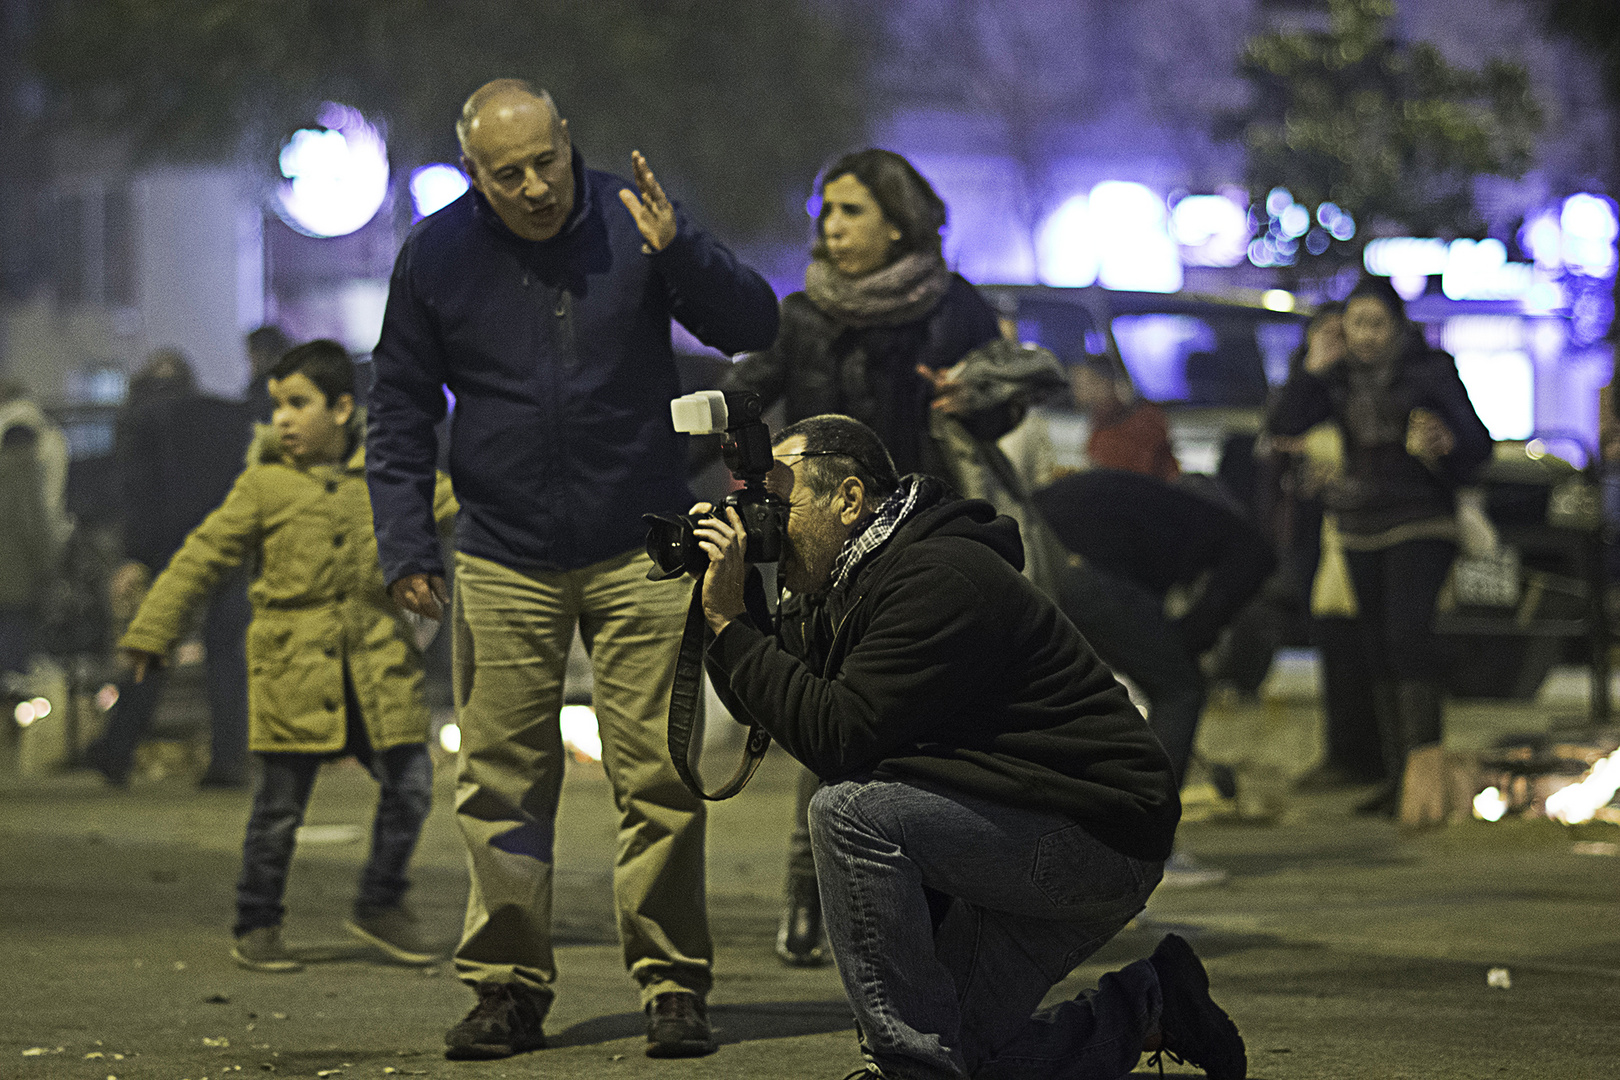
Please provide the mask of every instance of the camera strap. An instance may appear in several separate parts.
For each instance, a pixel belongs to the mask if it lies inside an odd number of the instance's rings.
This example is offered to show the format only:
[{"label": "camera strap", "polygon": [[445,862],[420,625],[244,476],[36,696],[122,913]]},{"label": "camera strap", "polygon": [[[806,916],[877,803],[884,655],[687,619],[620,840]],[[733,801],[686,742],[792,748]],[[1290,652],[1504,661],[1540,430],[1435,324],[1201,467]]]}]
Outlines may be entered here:
[{"label": "camera strap", "polygon": [[[763,759],[770,744],[770,734],[750,720],[742,759],[733,775],[715,793],[706,792],[691,766],[690,755],[694,735],[699,728],[703,709],[702,690],[703,656],[712,635],[704,616],[702,602],[703,580],[700,576],[695,583],[681,642],[671,694],[668,727],[668,746],[671,759],[683,783],[694,795],[709,801],[724,800],[737,794],[747,784]],[[762,578],[757,567],[749,566],[745,580],[744,600],[750,616],[758,626],[769,628],[773,624],[767,609]]]}]

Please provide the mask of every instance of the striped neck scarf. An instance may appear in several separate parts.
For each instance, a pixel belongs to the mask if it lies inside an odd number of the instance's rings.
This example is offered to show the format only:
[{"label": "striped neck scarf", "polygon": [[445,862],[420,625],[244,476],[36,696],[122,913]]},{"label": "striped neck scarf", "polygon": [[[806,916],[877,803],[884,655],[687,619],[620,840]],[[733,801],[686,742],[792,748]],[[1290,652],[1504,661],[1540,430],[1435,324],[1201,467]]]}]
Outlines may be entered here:
[{"label": "striped neck scarf", "polygon": [[902,479],[901,486],[882,503],[874,514],[857,525],[844,544],[835,560],[832,577],[832,590],[839,589],[850,579],[858,566],[885,543],[901,525],[917,512],[936,502],[943,486],[925,475],[912,475]]}]

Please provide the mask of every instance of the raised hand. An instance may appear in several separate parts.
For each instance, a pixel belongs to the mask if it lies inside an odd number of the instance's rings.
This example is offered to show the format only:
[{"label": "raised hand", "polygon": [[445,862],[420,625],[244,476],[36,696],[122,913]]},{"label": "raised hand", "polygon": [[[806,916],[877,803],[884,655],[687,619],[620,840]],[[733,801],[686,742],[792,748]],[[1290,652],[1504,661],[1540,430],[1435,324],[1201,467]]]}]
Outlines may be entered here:
[{"label": "raised hand", "polygon": [[663,250],[676,237],[677,227],[675,211],[642,154],[636,150],[632,154],[632,162],[640,193],[639,198],[626,188],[619,191],[619,197],[630,212],[645,241],[643,251],[648,254]]},{"label": "raised hand", "polygon": [[1445,456],[1455,448],[1454,434],[1439,415],[1427,409],[1419,407],[1411,410],[1408,420],[1406,447],[1408,453],[1422,460],[1433,461]]},{"label": "raised hand", "polygon": [[965,407],[968,388],[960,379],[965,365],[959,363],[948,369],[935,369],[919,362],[914,369],[918,375],[931,385],[933,393],[931,407],[953,415],[961,413]]}]

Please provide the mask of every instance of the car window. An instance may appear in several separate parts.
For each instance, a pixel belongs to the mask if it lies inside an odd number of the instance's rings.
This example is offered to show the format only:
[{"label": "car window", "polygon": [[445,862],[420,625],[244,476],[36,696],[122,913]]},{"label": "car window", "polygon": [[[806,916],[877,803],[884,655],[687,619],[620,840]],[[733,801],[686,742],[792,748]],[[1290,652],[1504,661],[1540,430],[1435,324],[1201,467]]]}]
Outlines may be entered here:
[{"label": "car window", "polygon": [[1196,352],[1214,350],[1215,334],[1211,327],[1201,319],[1188,315],[1146,314],[1117,316],[1113,321],[1113,331],[1123,361],[1139,393],[1153,401],[1185,401],[1188,397],[1187,369],[1189,356]]},{"label": "car window", "polygon": [[1261,322],[1236,312],[1228,315],[1150,314],[1119,315],[1113,321],[1113,331],[1122,359],[1140,393],[1150,400],[1194,405],[1253,406],[1263,405],[1268,387],[1267,364],[1257,332]]},{"label": "car window", "polygon": [[1274,386],[1281,385],[1287,378],[1290,358],[1294,351],[1304,342],[1305,324],[1301,321],[1284,322],[1263,322],[1256,325],[1256,333],[1262,356],[1267,381]]},{"label": "car window", "polygon": [[1020,306],[1017,322],[1020,340],[1038,343],[1053,351],[1067,366],[1083,362],[1088,355],[1107,355],[1106,341],[1087,309],[1077,304],[1040,304],[1026,303]]}]

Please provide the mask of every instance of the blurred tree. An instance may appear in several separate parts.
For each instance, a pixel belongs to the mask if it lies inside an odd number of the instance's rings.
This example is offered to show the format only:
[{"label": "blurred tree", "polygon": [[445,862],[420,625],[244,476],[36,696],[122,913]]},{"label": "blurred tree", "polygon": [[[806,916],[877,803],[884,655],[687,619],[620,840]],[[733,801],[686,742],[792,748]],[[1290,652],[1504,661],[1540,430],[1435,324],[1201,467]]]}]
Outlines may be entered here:
[{"label": "blurred tree", "polygon": [[1248,154],[1248,182],[1257,195],[1281,186],[1313,214],[1328,201],[1352,216],[1358,228],[1352,240],[1334,240],[1312,220],[1317,236],[1274,235],[1283,263],[1297,259],[1304,273],[1325,275],[1358,261],[1369,236],[1391,231],[1442,237],[1481,233],[1485,225],[1473,207],[1473,181],[1480,173],[1519,177],[1530,164],[1541,115],[1523,65],[1494,58],[1478,72],[1452,66],[1431,43],[1394,41],[1390,25],[1396,10],[1395,0],[1328,0],[1327,31],[1272,31],[1250,40],[1241,57],[1241,70],[1255,88],[1248,108],[1227,118],[1227,131],[1240,136]]},{"label": "blurred tree", "polygon": [[[1038,225],[1077,187],[1073,166],[1134,153],[1169,155],[1213,184],[1222,180],[1227,153],[1208,142],[1212,115],[1241,101],[1243,86],[1223,60],[1239,47],[1253,0],[1140,0],[1131,4],[1098,0],[909,0],[890,10],[881,46],[885,93],[901,110],[951,117],[981,141],[975,150],[999,155],[1007,164],[1014,220],[1033,252]],[[1128,148],[1114,142],[1122,131]]]},{"label": "blurred tree", "polygon": [[1549,26],[1555,31],[1571,38],[1591,51],[1601,65],[1606,94],[1616,107],[1620,109],[1620,5],[1613,0],[1542,0],[1546,3]]},{"label": "blurred tree", "polygon": [[340,100],[385,123],[395,170],[426,162],[458,160],[452,125],[466,94],[491,77],[524,76],[551,90],[588,158],[597,166],[627,172],[629,149],[642,148],[667,186],[723,230],[752,237],[802,231],[802,203],[809,178],[827,157],[861,140],[866,130],[868,57],[860,7],[828,0],[760,4],[740,0],[211,0],[44,0],[48,15],[34,55],[60,126],[122,136],[140,158],[165,160],[253,160],[273,169],[279,144],[295,129],[311,125],[322,101]]}]

